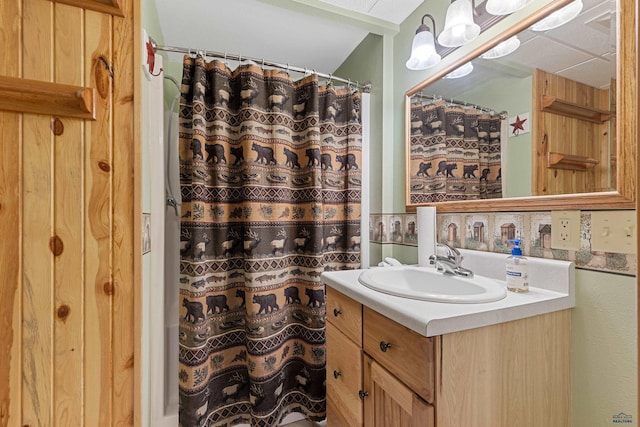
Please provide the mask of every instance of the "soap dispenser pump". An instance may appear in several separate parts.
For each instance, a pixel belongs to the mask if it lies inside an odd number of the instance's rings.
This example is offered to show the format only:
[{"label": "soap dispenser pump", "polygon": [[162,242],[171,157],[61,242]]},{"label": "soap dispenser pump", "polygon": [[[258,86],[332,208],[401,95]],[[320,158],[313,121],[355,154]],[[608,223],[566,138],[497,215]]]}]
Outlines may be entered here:
[{"label": "soap dispenser pump", "polygon": [[520,293],[528,292],[528,260],[522,256],[522,251],[520,247],[522,240],[518,239],[512,239],[507,241],[514,244],[511,254],[511,256],[507,257],[506,264],[506,276],[507,290]]}]

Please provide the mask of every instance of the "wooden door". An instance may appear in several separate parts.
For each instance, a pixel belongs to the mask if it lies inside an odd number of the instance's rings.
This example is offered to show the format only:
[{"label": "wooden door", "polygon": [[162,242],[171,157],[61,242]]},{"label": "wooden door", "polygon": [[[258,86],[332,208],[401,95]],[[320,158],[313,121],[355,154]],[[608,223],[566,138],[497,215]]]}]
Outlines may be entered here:
[{"label": "wooden door", "polygon": [[0,76],[45,82],[54,86],[67,85],[95,88],[95,121],[69,117],[54,108],[49,115],[0,110],[0,278],[0,427],[124,426],[134,424],[134,404],[140,400],[134,392],[134,323],[134,292],[137,284],[134,280],[134,222],[134,122],[134,42],[134,0],[121,0],[123,17],[84,8],[81,0],[72,5],[43,0],[0,0]]},{"label": "wooden door", "polygon": [[326,328],[327,344],[327,376],[326,380],[327,400],[327,427],[357,427],[363,425],[362,404],[359,393],[362,389],[362,351],[329,321]]},{"label": "wooden door", "polygon": [[376,362],[369,357],[365,356],[364,389],[368,394],[364,399],[364,419],[366,427],[434,427],[434,407],[423,401],[408,388]]}]

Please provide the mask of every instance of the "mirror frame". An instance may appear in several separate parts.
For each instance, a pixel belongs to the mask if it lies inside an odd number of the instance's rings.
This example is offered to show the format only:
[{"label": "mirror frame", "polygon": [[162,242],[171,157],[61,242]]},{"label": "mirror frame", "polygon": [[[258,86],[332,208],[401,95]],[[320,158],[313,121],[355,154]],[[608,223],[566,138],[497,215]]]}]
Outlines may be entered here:
[{"label": "mirror frame", "polygon": [[639,76],[637,51],[638,43],[638,23],[637,18],[640,7],[636,1],[618,0],[617,20],[618,24],[617,47],[617,122],[624,125],[616,126],[617,154],[617,184],[616,191],[540,196],[519,197],[499,199],[484,199],[418,204],[409,204],[410,160],[410,97],[455,69],[516,34],[573,0],[556,0],[542,7],[535,12],[485,43],[476,47],[459,59],[452,62],[405,93],[405,205],[408,212],[415,211],[418,206],[436,206],[438,212],[530,211],[571,209],[582,210],[617,209],[634,209],[636,193],[636,158],[637,138],[639,133],[638,112],[638,88],[637,81]]}]

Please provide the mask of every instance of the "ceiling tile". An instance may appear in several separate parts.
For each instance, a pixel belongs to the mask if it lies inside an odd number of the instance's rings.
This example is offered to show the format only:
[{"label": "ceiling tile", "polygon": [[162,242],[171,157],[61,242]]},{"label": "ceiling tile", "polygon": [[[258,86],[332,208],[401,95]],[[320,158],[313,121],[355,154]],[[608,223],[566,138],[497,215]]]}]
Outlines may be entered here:
[{"label": "ceiling tile", "polygon": [[612,73],[615,74],[615,55],[611,62],[598,58],[594,58],[583,63],[565,69],[558,72],[560,76],[586,84],[595,87],[602,88],[602,89],[610,87]]},{"label": "ceiling tile", "polygon": [[[586,61],[592,57],[585,53],[550,39],[539,36],[522,43],[518,50],[505,58],[505,62],[514,62],[520,65],[528,66],[532,69],[539,68],[552,73],[569,67],[574,64]],[[538,53],[532,55],[532,51]]]}]

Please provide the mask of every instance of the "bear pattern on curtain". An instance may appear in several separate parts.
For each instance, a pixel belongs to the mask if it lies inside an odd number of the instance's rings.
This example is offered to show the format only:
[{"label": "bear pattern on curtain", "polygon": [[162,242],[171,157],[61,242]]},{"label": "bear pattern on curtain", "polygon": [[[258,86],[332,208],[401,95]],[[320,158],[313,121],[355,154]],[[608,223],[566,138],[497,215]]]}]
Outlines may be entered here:
[{"label": "bear pattern on curtain", "polygon": [[501,166],[501,117],[497,115],[479,114],[476,110],[453,105],[447,105],[442,100],[425,106],[420,103],[412,103],[410,110],[411,117],[410,130],[410,203],[414,204],[461,200],[502,198]]},{"label": "bear pattern on curtain", "polygon": [[334,88],[331,84],[320,86],[316,74],[295,81],[284,71],[263,69],[253,64],[242,64],[233,71],[224,63],[186,56],[184,60],[179,127],[179,148],[182,204],[180,286],[180,347],[179,352],[180,426],[221,426],[249,423],[254,426],[276,426],[286,414],[297,411],[316,421],[325,417],[325,291],[319,277],[323,270],[360,268],[360,202],[362,129],[360,119],[360,94],[348,88]]}]

